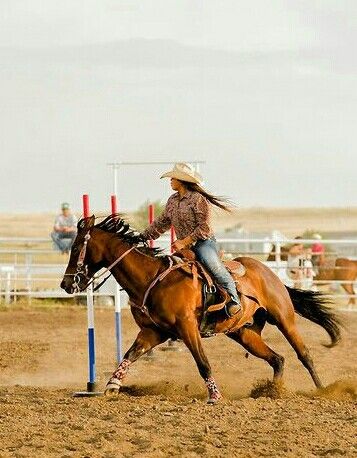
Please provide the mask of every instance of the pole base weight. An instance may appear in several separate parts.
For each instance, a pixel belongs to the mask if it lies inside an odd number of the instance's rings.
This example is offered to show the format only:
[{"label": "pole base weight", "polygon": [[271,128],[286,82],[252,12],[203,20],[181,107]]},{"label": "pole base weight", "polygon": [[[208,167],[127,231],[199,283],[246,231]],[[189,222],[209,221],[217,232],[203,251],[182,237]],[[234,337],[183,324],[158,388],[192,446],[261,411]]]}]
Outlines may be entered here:
[{"label": "pole base weight", "polygon": [[87,382],[87,391],[90,392],[95,392],[96,390],[96,383],[94,382]]},{"label": "pole base weight", "polygon": [[96,397],[101,396],[105,393],[101,392],[93,392],[83,391],[81,392],[77,392],[73,393],[73,397]]},{"label": "pole base weight", "polygon": [[76,392],[74,393],[73,394],[74,397],[94,397],[103,395],[103,392],[100,392],[96,391],[96,383],[92,382],[87,382],[87,391]]}]

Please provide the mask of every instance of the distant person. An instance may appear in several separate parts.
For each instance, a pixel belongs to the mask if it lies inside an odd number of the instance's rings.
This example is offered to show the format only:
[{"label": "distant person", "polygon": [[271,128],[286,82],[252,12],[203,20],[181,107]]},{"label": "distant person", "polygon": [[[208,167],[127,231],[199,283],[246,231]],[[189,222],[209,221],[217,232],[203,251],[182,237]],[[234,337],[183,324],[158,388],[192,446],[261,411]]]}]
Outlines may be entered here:
[{"label": "distant person", "polygon": [[56,217],[54,225],[54,229],[51,236],[56,248],[63,253],[68,253],[75,239],[77,232],[77,219],[75,215],[71,211],[69,203],[63,203],[61,207],[62,212]]},{"label": "distant person", "polygon": [[296,242],[290,248],[288,252],[287,267],[287,273],[290,278],[294,281],[294,288],[301,288],[304,276],[304,261],[306,257],[304,246],[301,242],[297,241],[302,238],[298,236],[295,238]]},{"label": "distant person", "polygon": [[322,238],[320,234],[316,233],[312,234],[312,239],[317,240],[311,245],[312,261],[313,265],[317,267],[322,266],[325,262],[325,247],[323,243],[321,242]]},{"label": "distant person", "polygon": [[307,288],[312,288],[313,284],[314,276],[317,276],[316,275],[312,261],[312,253],[311,248],[306,248],[305,251],[305,258],[303,261],[304,267],[303,271],[304,283]]}]

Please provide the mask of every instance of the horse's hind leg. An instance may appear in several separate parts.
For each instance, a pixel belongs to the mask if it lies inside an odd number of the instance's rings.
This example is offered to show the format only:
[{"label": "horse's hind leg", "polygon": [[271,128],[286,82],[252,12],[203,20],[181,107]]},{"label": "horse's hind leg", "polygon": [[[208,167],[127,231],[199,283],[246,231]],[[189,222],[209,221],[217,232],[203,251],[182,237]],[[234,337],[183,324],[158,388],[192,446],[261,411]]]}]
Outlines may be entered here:
[{"label": "horse's hind leg", "polygon": [[348,304],[346,305],[355,305],[355,299],[354,295],[355,295],[354,287],[353,283],[345,283],[347,284],[342,284],[343,289],[344,288],[347,293],[347,294],[351,295],[351,296],[348,301]]},{"label": "horse's hind leg", "polygon": [[314,364],[308,349],[304,343],[296,327],[295,320],[295,316],[290,324],[284,320],[277,323],[279,329],[294,349],[298,357],[298,358],[309,372],[317,388],[321,388],[322,384],[314,366]]},{"label": "horse's hind leg", "polygon": [[142,328],[133,344],[125,354],[123,359],[112,375],[106,386],[105,393],[107,395],[118,393],[122,384],[123,380],[127,374],[130,366],[139,358],[153,348],[168,339],[167,335],[161,333],[155,330],[148,328]]},{"label": "horse's hind leg", "polygon": [[273,351],[262,339],[260,333],[262,328],[258,328],[255,324],[251,327],[247,328],[242,328],[236,332],[227,336],[239,343],[251,354],[268,362],[273,369],[274,372],[273,381],[277,382],[282,379],[284,366],[284,357]]}]

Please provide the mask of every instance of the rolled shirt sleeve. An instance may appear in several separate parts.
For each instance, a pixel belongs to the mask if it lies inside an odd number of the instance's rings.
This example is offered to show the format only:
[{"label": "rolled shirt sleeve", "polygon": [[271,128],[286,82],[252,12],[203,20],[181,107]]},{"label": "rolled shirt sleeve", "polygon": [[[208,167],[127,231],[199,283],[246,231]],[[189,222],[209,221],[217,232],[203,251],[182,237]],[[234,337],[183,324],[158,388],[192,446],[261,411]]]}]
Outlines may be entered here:
[{"label": "rolled shirt sleeve", "polygon": [[159,237],[171,227],[171,220],[168,209],[168,204],[167,204],[162,214],[157,218],[153,222],[150,226],[141,233],[142,238],[146,240],[154,240]]},{"label": "rolled shirt sleeve", "polygon": [[210,217],[210,206],[208,201],[205,197],[198,193],[197,192],[193,205],[196,221],[196,226],[194,230],[190,235],[193,242],[195,242],[198,240],[203,240],[207,239],[211,236]]}]

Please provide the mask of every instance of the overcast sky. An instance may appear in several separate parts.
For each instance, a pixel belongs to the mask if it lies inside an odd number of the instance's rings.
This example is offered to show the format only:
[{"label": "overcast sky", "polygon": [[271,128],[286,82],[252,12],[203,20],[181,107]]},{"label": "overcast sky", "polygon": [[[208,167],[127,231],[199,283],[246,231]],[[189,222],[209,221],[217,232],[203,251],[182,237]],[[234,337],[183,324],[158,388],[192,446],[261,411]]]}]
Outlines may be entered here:
[{"label": "overcast sky", "polygon": [[[1,0],[0,31],[0,103],[1,189],[0,212],[56,211],[61,201],[70,201],[75,209],[80,209],[80,194],[90,192],[95,209],[105,209],[112,187],[108,162],[134,160],[206,160],[203,171],[207,188],[216,193],[230,196],[240,206],[357,206],[356,76],[357,2],[353,0],[268,0],[201,0],[127,0]],[[165,199],[170,194],[168,182],[159,182],[158,175],[168,167],[121,168],[119,173],[120,199],[123,207],[133,209],[147,199]]]}]

